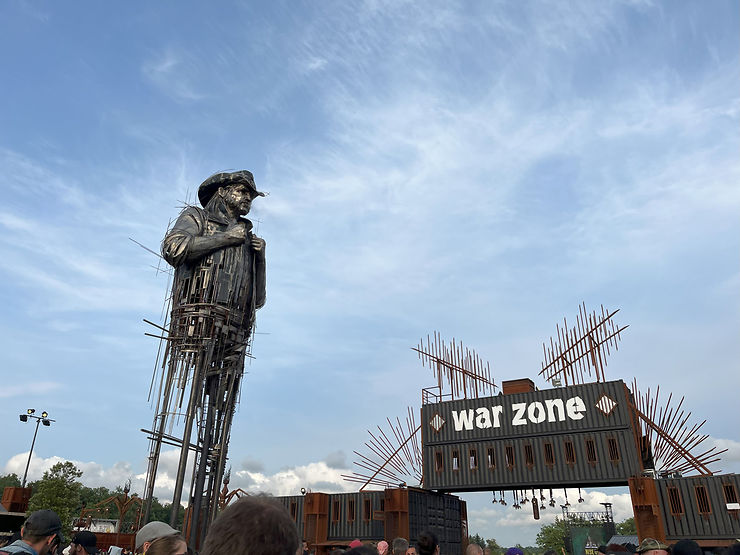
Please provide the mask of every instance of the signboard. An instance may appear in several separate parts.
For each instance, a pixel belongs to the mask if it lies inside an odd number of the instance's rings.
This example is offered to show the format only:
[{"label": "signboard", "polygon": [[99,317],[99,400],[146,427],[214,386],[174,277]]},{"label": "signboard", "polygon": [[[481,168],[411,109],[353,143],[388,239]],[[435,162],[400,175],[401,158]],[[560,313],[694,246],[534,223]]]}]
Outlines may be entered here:
[{"label": "signboard", "polygon": [[422,444],[425,487],[450,491],[463,491],[573,485],[625,485],[629,477],[642,469],[632,426],[632,413],[628,390],[622,381],[586,384],[531,392],[428,404],[422,407]]}]

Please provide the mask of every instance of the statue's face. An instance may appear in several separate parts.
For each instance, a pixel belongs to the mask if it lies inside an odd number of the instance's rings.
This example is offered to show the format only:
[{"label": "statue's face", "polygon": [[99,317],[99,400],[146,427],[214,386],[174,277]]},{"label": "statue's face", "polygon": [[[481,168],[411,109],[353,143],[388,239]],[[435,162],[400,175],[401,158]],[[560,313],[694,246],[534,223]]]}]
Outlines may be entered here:
[{"label": "statue's face", "polygon": [[246,215],[250,210],[253,197],[250,189],[243,185],[234,185],[225,189],[223,193],[223,197],[226,204],[235,214],[242,215]]}]

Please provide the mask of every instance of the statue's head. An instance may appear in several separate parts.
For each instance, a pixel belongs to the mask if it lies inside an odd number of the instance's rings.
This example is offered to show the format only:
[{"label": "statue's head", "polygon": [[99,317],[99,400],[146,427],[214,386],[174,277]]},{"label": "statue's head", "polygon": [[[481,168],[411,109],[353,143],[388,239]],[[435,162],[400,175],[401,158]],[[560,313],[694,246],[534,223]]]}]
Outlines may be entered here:
[{"label": "statue's head", "polygon": [[246,170],[234,172],[222,172],[214,174],[205,180],[200,186],[198,192],[198,196],[201,204],[204,208],[216,193],[221,189],[221,194],[225,194],[240,191],[244,194],[250,196],[249,201],[259,196],[265,196],[265,194],[257,190],[254,181],[252,173]]}]

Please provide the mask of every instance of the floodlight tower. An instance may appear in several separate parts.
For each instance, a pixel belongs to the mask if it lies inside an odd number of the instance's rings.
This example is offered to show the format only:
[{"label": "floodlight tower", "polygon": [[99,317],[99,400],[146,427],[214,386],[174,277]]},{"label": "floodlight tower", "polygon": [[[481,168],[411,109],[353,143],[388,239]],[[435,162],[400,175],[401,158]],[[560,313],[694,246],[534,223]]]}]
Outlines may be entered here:
[{"label": "floodlight tower", "polygon": [[35,409],[31,408],[26,410],[26,414],[20,414],[19,418],[21,422],[28,422],[28,418],[36,419],[36,425],[31,447],[28,458],[27,464],[25,469],[21,487],[25,488],[28,471],[40,423],[47,427],[51,425],[51,423],[56,421],[48,418],[48,412],[43,411],[40,416],[35,416]]}]

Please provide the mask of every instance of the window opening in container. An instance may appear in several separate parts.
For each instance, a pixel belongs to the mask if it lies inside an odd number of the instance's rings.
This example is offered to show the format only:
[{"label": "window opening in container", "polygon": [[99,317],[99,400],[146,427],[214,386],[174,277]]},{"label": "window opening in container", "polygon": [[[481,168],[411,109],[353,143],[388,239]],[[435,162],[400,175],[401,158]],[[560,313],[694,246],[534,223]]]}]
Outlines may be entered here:
[{"label": "window opening in container", "polygon": [[385,509],[385,502],[384,498],[381,498],[380,501],[380,511],[384,511]]},{"label": "window opening in container", "polygon": [[565,440],[564,443],[565,456],[565,460],[566,464],[570,465],[574,465],[576,461],[575,451],[573,442],[570,440]]},{"label": "window opening in container", "polygon": [[459,458],[460,460],[459,450],[456,449],[452,451],[452,470],[455,471],[459,471]]},{"label": "window opening in container", "polygon": [[711,507],[708,496],[705,486],[701,485],[697,485],[695,488],[695,492],[698,510],[701,515],[706,519],[711,513]]},{"label": "window opening in container", "polygon": [[549,441],[544,443],[544,454],[545,464],[549,467],[553,467],[555,463],[553,444]]},{"label": "window opening in container", "polygon": [[435,471],[440,474],[443,470],[443,456],[441,452],[442,451],[436,451],[435,454]]},{"label": "window opening in container", "polygon": [[608,437],[607,440],[609,456],[611,462],[617,464],[620,460],[620,455],[618,445],[616,438],[612,437]]},{"label": "window opening in container", "polygon": [[494,448],[492,447],[488,447],[487,450],[487,460],[488,468],[492,470],[495,469],[495,459]]},{"label": "window opening in container", "polygon": [[587,461],[590,465],[594,465],[598,462],[596,448],[594,439],[589,438],[585,440],[586,448]]},{"label": "window opening in container", "polygon": [[531,444],[525,444],[524,447],[525,463],[528,468],[531,469],[534,467],[534,457],[533,448]]},{"label": "window opening in container", "polygon": [[[738,504],[738,499],[737,492],[733,483],[729,483],[722,484],[723,493],[725,498],[726,506],[730,504]],[[740,510],[736,509],[728,509],[732,517],[737,520],[740,516]]]},{"label": "window opening in container", "polygon": [[347,520],[352,523],[355,519],[355,500],[353,499],[348,499],[348,503]]},{"label": "window opening in container", "polygon": [[291,518],[295,521],[297,521],[297,502],[293,501],[291,501],[290,506],[290,512]]},{"label": "window opening in container", "polygon": [[675,486],[668,486],[667,488],[669,500],[670,510],[672,516],[679,518],[685,514],[684,508],[682,500],[679,489]]},{"label": "window opening in container", "polygon": [[507,445],[505,448],[505,453],[506,465],[509,470],[513,469],[515,464],[514,448],[513,445]]},{"label": "window opening in container", "polygon": [[366,498],[363,500],[364,508],[364,512],[363,517],[365,521],[370,521],[372,518],[372,503],[370,498]]},{"label": "window opening in container", "polygon": [[340,512],[341,514],[340,504],[339,500],[335,500],[332,505],[333,509],[332,514],[332,521],[337,523],[340,519]]},{"label": "window opening in container", "polygon": [[475,449],[470,449],[469,452],[469,468],[472,470],[477,470],[478,466],[477,450]]}]

